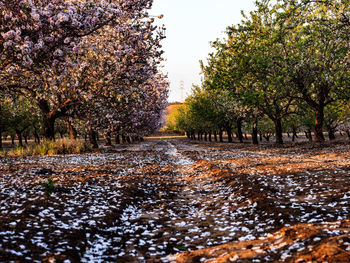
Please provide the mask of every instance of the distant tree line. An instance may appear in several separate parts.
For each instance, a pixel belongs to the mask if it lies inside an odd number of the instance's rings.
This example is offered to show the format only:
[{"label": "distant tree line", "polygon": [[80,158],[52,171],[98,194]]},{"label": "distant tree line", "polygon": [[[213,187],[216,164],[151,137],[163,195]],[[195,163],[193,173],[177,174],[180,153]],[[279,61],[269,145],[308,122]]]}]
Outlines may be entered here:
[{"label": "distant tree line", "polygon": [[344,131],[350,137],[350,8],[348,0],[319,1],[299,0],[295,1],[285,0],[277,1],[263,0],[256,2],[256,10],[245,16],[241,23],[235,26],[228,27],[226,38],[213,42],[212,46],[215,50],[202,65],[203,80],[201,86],[194,87],[193,93],[186,101],[184,105],[176,114],[176,121],[173,121],[173,128],[185,131],[190,138],[222,140],[223,131],[227,134],[228,141],[232,141],[234,134],[241,143],[245,133],[250,132],[255,145],[259,142],[259,136],[268,140],[273,135],[277,144],[283,144],[283,133],[286,132],[294,140],[298,132],[303,131],[309,139],[320,143],[325,141],[324,131],[328,132],[329,139],[334,140],[336,131]]}]

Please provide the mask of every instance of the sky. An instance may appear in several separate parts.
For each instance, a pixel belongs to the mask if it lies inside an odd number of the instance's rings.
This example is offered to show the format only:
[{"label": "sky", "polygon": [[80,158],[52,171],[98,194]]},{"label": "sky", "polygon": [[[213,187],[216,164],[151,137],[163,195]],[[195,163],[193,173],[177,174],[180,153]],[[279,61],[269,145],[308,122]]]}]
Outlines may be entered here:
[{"label": "sky", "polygon": [[166,38],[163,42],[164,57],[166,60],[164,63],[164,69],[168,75],[170,83],[170,87],[169,102],[181,101],[180,82],[183,81],[184,85],[184,97],[190,94],[193,84],[199,85],[201,83],[200,66],[199,60],[205,61],[211,51],[210,42],[224,37],[226,28],[231,25],[240,23],[242,18],[241,9],[247,14],[254,9],[254,0],[154,0],[153,8],[150,13],[153,15],[164,15],[164,18],[158,22],[166,26]]}]

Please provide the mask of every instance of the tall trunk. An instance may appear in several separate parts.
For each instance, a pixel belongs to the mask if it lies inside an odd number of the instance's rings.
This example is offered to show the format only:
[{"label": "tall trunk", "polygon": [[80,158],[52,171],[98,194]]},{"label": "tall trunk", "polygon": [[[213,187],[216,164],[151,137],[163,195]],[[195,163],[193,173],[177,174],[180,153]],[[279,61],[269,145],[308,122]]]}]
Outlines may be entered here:
[{"label": "tall trunk", "polygon": [[201,140],[201,136],[200,132],[197,133],[198,139],[199,142]]},{"label": "tall trunk", "polygon": [[112,145],[111,140],[111,132],[106,132],[108,133],[105,133],[104,137],[105,141],[105,145],[107,146],[111,146]]},{"label": "tall trunk", "polygon": [[247,133],[244,133],[244,136],[247,141],[248,139]]},{"label": "tall trunk", "polygon": [[189,140],[191,137],[189,132],[186,132],[186,135]]},{"label": "tall trunk", "polygon": [[295,138],[298,138],[296,130],[295,126],[294,128],[293,126],[292,131],[293,134],[292,139],[293,143],[295,140]]},{"label": "tall trunk", "polygon": [[219,139],[221,143],[224,142],[223,139],[223,132],[221,129],[219,132]]},{"label": "tall trunk", "polygon": [[204,134],[204,140],[207,141],[208,141],[208,135],[206,131]]},{"label": "tall trunk", "polygon": [[98,148],[97,137],[97,132],[95,130],[94,131],[92,127],[89,127],[89,140],[91,144],[93,147],[93,148],[97,149]]},{"label": "tall trunk", "polygon": [[73,125],[72,124],[69,118],[66,119],[67,128],[69,132],[70,136],[70,139],[76,140],[77,138],[77,132]]},{"label": "tall trunk", "polygon": [[14,139],[15,141],[15,135],[11,135],[11,144],[14,145],[15,145]]},{"label": "tall trunk", "polygon": [[242,123],[243,119],[242,118],[238,118],[236,123],[237,127],[237,131],[238,139],[240,143],[243,143],[243,136],[242,127]]},{"label": "tall trunk", "polygon": [[117,132],[115,135],[115,142],[116,144],[120,144],[120,136]]},{"label": "tall trunk", "polygon": [[335,132],[333,128],[329,126],[327,127],[328,131],[328,134],[329,140],[335,140],[336,138],[335,136]]},{"label": "tall trunk", "polygon": [[209,132],[209,141],[212,142],[212,132]]},{"label": "tall trunk", "polygon": [[308,130],[307,133],[307,137],[309,140],[309,142],[313,142],[313,139],[311,130]]},{"label": "tall trunk", "polygon": [[253,125],[252,135],[252,139],[253,143],[254,144],[258,145],[259,144],[258,137],[258,132],[257,121],[255,121]]},{"label": "tall trunk", "polygon": [[28,145],[28,135],[24,135],[23,138],[24,136],[25,144]]},{"label": "tall trunk", "polygon": [[325,139],[323,133],[324,112],[324,109],[321,105],[316,111],[315,109],[315,128],[314,126],[315,140],[316,142],[321,143],[325,141]]},{"label": "tall trunk", "polygon": [[274,121],[276,137],[276,141],[275,143],[280,145],[283,144],[283,132],[281,119],[275,119]]},{"label": "tall trunk", "polygon": [[34,133],[35,141],[37,144],[40,144],[40,139],[39,135],[35,129]]},{"label": "tall trunk", "polygon": [[231,143],[233,142],[232,133],[231,129],[229,128],[226,129],[226,130],[228,138],[228,142]]},{"label": "tall trunk", "polygon": [[16,134],[19,142],[19,146],[22,147],[23,147],[23,145],[22,132],[21,132],[17,130],[16,129]]},{"label": "tall trunk", "polygon": [[259,131],[259,139],[261,143],[263,139],[263,136],[262,131]]},{"label": "tall trunk", "polygon": [[55,124],[55,118],[50,116],[48,115],[50,114],[45,114],[43,118],[43,124],[44,134],[45,138],[51,140],[55,140],[55,132],[54,128]]},{"label": "tall trunk", "polygon": [[217,136],[217,132],[215,130],[214,133],[214,139],[216,143],[218,140]]},{"label": "tall trunk", "polygon": [[3,147],[2,138],[2,131],[0,128],[0,149],[4,148]]}]

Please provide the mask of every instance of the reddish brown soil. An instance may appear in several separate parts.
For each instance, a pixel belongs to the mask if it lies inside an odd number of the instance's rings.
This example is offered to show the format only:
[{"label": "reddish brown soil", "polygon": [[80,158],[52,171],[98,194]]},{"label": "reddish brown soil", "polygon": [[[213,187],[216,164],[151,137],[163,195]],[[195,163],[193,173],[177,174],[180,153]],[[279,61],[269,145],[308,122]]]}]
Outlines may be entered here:
[{"label": "reddish brown soil", "polygon": [[[165,141],[148,141],[142,144],[110,148],[99,154],[0,159],[0,262],[16,261],[25,262],[52,260],[78,262],[277,262],[349,262],[350,244],[350,146],[342,143],[323,146],[303,145],[276,147],[270,145],[260,146],[199,143],[185,140],[169,140]],[[47,195],[42,185],[50,177],[56,182],[53,195]]]}]

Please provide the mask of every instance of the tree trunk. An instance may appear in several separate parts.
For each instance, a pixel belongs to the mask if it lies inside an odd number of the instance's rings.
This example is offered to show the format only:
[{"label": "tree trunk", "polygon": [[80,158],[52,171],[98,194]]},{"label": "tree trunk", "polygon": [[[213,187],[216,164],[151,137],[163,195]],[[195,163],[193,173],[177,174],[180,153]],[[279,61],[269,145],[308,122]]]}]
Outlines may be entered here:
[{"label": "tree trunk", "polygon": [[276,137],[276,141],[275,143],[279,145],[282,145],[283,143],[283,132],[281,119],[278,119],[274,120],[274,121]]},{"label": "tree trunk", "polygon": [[120,135],[119,134],[115,134],[115,142],[116,144],[120,144]]},{"label": "tree trunk", "polygon": [[296,137],[297,138],[298,138],[297,134],[296,129],[294,126],[292,129],[293,136],[292,134],[292,140],[294,143]]},{"label": "tree trunk", "polygon": [[332,127],[328,127],[328,136],[330,141],[331,139],[331,141],[336,139],[335,134],[335,132],[333,128]]},{"label": "tree trunk", "polygon": [[208,135],[206,131],[204,134],[204,140],[207,141],[208,141]]},{"label": "tree trunk", "polygon": [[201,140],[201,136],[199,131],[197,134],[198,138],[198,142],[199,141]]},{"label": "tree trunk", "polygon": [[23,147],[23,143],[22,134],[20,131],[16,131],[16,134],[19,142],[19,146],[22,147]]},{"label": "tree trunk", "polygon": [[231,143],[233,142],[232,133],[230,129],[231,128],[227,128],[226,130],[228,138],[228,142]]},{"label": "tree trunk", "polygon": [[259,131],[259,139],[261,143],[263,139],[263,135],[261,131]]},{"label": "tree trunk", "polygon": [[219,132],[219,139],[221,143],[224,142],[223,137],[223,132],[221,129]]},{"label": "tree trunk", "polygon": [[252,134],[252,138],[253,144],[257,145],[259,144],[258,137],[258,131],[257,122],[254,122],[253,127]]},{"label": "tree trunk", "polygon": [[237,138],[240,143],[243,143],[243,137],[242,126],[243,118],[237,118],[236,122],[237,130]]},{"label": "tree trunk", "polygon": [[25,144],[28,145],[28,135],[24,135]]},{"label": "tree trunk", "polygon": [[209,132],[209,141],[212,142],[212,132]]},{"label": "tree trunk", "polygon": [[215,130],[214,133],[214,139],[216,143],[218,140],[217,136],[217,132]]},{"label": "tree trunk", "polygon": [[46,139],[53,140],[54,142],[55,138],[55,132],[54,128],[55,124],[55,118],[48,116],[48,114],[45,114],[43,118],[43,124],[44,136]]},{"label": "tree trunk", "polygon": [[189,132],[186,132],[186,135],[188,139],[191,139],[191,136]]},{"label": "tree trunk", "polygon": [[70,136],[70,139],[76,140],[77,138],[77,132],[73,125],[72,124],[69,118],[66,119],[67,128],[69,132]]},{"label": "tree trunk", "polygon": [[305,133],[307,133],[307,137],[309,141],[309,142],[313,142],[313,139],[311,130],[310,130]]},{"label": "tree trunk", "polygon": [[106,132],[108,133],[105,133],[104,137],[105,141],[105,145],[108,146],[112,146],[111,137],[111,132]]},{"label": "tree trunk", "polygon": [[14,139],[15,141],[15,135],[11,135],[11,144],[14,145],[15,145]]},{"label": "tree trunk", "polygon": [[319,107],[316,111],[315,109],[315,128],[314,126],[315,140],[316,142],[321,143],[325,141],[325,139],[323,133],[324,112],[324,108],[323,107]]},{"label": "tree trunk", "polygon": [[3,147],[2,138],[2,130],[0,130],[0,149],[4,148]]},{"label": "tree trunk", "polygon": [[245,132],[244,136],[247,141],[248,139],[247,132],[246,134]]},{"label": "tree trunk", "polygon": [[92,129],[92,127],[89,127],[89,138],[90,142],[94,149],[97,149],[98,148],[97,137],[97,132]]},{"label": "tree trunk", "polygon": [[38,144],[40,144],[40,138],[37,132],[37,131],[34,132],[35,142]]},{"label": "tree trunk", "polygon": [[267,142],[269,142],[270,138],[271,137],[267,134],[265,134],[264,137]]}]

